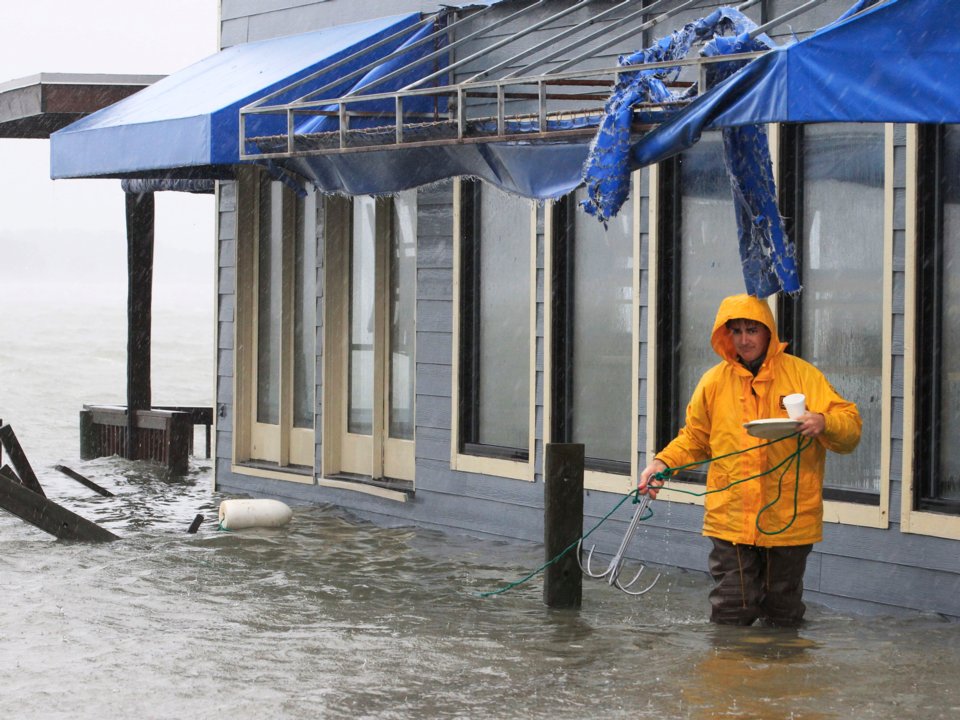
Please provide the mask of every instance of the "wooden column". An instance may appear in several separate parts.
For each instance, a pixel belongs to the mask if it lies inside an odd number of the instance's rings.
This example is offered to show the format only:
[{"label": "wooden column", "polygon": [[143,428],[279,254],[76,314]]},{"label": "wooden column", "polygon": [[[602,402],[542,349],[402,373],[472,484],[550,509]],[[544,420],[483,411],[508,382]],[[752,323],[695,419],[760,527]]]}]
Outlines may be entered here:
[{"label": "wooden column", "polygon": [[127,354],[127,411],[126,458],[136,459],[136,411],[150,409],[152,403],[151,390],[151,324],[155,205],[153,193],[125,193],[128,270],[128,331]]},{"label": "wooden column", "polygon": [[[577,541],[583,534],[584,444],[547,443],[545,447],[544,466],[544,533],[545,559],[549,561]],[[582,575],[574,548],[545,570],[543,595],[545,604],[550,607],[567,608],[579,608],[582,600]]]}]

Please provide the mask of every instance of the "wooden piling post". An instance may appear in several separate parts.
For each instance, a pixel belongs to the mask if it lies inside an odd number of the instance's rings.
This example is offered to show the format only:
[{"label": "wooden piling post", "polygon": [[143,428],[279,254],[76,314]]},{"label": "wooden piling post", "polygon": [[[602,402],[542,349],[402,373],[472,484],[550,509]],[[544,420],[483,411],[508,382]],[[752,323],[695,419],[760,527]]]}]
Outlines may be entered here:
[{"label": "wooden piling post", "polygon": [[137,411],[151,409],[151,329],[152,289],[154,254],[154,224],[155,206],[153,193],[125,193],[128,270],[128,330],[127,353],[127,420],[125,457],[132,460],[137,458]]},{"label": "wooden piling post", "polygon": [[206,517],[202,514],[197,514],[191,524],[187,530],[188,534],[195,534],[198,530],[200,526],[203,522]]},{"label": "wooden piling post", "polygon": [[[545,445],[544,466],[544,533],[545,559],[550,561],[582,536],[583,519],[584,444],[571,444],[549,443]],[[567,608],[579,608],[582,600],[582,575],[574,549],[545,569],[543,596],[544,602],[548,607]]]},{"label": "wooden piling post", "polygon": [[0,425],[0,443],[5,449],[12,465],[24,486],[40,496],[45,498],[45,494],[37,478],[10,425]]}]

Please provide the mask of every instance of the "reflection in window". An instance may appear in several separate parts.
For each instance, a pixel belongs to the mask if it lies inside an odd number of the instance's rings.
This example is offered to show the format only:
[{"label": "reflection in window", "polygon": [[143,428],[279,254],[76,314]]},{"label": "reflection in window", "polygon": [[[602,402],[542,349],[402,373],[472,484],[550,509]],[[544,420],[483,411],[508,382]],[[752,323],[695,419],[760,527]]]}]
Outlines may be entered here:
[{"label": "reflection in window", "polygon": [[916,491],[914,501],[919,510],[960,513],[960,458],[956,451],[956,429],[960,420],[960,125],[920,127],[918,131],[917,300],[916,352],[917,356],[915,458]]},{"label": "reflection in window", "polygon": [[857,404],[863,420],[863,432],[859,448],[851,455],[830,455],[824,484],[832,488],[871,493],[879,493],[881,441],[883,250],[884,244],[884,125],[827,124],[804,127],[802,162],[802,281],[799,349],[802,356],[822,370],[841,395]]},{"label": "reflection in window", "polygon": [[[657,446],[661,447],[674,437],[684,423],[686,406],[702,374],[719,361],[709,342],[720,301],[726,296],[744,292],[736,221],[730,183],[724,165],[722,136],[718,133],[705,133],[700,141],[674,162],[661,164],[662,194],[659,211],[658,328],[657,386],[658,396]],[[704,472],[695,472],[690,479],[703,479]]]},{"label": "reflection in window", "polygon": [[938,424],[941,435],[938,444],[940,465],[938,483],[930,495],[939,499],[960,502],[960,459],[952,433],[960,424],[960,126],[953,125],[943,128],[941,189],[942,245],[942,297],[943,331],[941,349],[938,354],[942,358],[940,370],[940,416]]},{"label": "reflection in window", "polygon": [[394,438],[412,440],[414,436],[414,411],[415,365],[414,360],[416,284],[416,191],[397,194],[393,204],[390,268],[390,382],[389,435]]},{"label": "reflection in window", "polygon": [[583,198],[583,191],[556,204],[553,264],[553,339],[554,437],[561,442],[584,443],[588,468],[624,473],[630,471],[632,392],[632,371],[633,245],[630,212],[622,212],[611,220],[606,230],[595,218],[575,209]]},{"label": "reflection in window", "polygon": [[294,426],[301,428],[314,428],[315,364],[314,350],[316,327],[315,277],[317,272],[316,193],[311,193],[306,198],[297,200],[295,206],[296,210],[294,248],[294,362],[293,366],[294,372]]},{"label": "reflection in window", "polygon": [[259,197],[257,307],[257,421],[266,424],[279,424],[281,335],[282,331],[283,221],[283,185],[263,177],[259,184]]},{"label": "reflection in window", "polygon": [[375,323],[374,325],[376,201],[372,196],[354,197],[350,257],[350,294],[348,394],[348,432],[366,435],[372,434],[373,420],[374,348]]},{"label": "reflection in window", "polygon": [[526,460],[529,453],[530,338],[530,268],[531,238],[529,201],[509,195],[491,186],[465,181],[462,186],[461,254],[460,405],[461,449],[466,452]]},{"label": "reflection in window", "polygon": [[680,157],[680,181],[681,185],[680,216],[679,278],[682,297],[682,319],[679,331],[679,347],[674,350],[679,367],[679,405],[675,408],[682,420],[688,402],[701,376],[720,360],[710,345],[713,326],[721,300],[729,295],[743,292],[743,278],[739,254],[739,243],[730,182],[724,165],[722,136],[718,133],[708,133],[696,145]]}]

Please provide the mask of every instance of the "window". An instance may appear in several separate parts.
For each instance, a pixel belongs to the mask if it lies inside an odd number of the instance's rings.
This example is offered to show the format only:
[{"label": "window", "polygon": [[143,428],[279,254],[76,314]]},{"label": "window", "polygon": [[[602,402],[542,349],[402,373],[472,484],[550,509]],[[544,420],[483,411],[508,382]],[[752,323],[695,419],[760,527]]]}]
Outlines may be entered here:
[{"label": "window", "polygon": [[555,442],[584,443],[587,469],[623,474],[630,474],[632,448],[633,374],[633,223],[629,204],[610,222],[606,230],[596,219],[576,209],[585,194],[579,191],[553,205],[553,243],[551,275],[552,428],[551,437]]},{"label": "window", "polygon": [[914,438],[913,509],[941,513],[960,514],[960,460],[954,446],[955,430],[960,424],[960,126],[923,126],[917,133],[918,174],[917,179],[916,275],[916,374],[914,384]]},{"label": "window", "polygon": [[241,209],[238,258],[238,390],[237,394],[236,461],[300,471],[314,468],[315,367],[317,234],[315,194],[300,198],[290,189],[262,173],[242,175],[240,182]]},{"label": "window", "polygon": [[885,129],[883,125],[858,124],[826,124],[785,127],[782,134],[785,163],[781,182],[784,218],[796,219],[788,231],[797,244],[803,290],[798,298],[780,298],[781,338],[790,343],[789,351],[815,364],[842,396],[856,403],[863,420],[863,433],[857,450],[849,455],[831,454],[827,463],[824,496],[829,499],[876,504],[879,500],[884,429],[883,408],[885,206]]},{"label": "window", "polygon": [[[736,223],[730,183],[724,165],[722,136],[718,133],[705,133],[700,141],[677,159],[660,164],[657,234],[656,347],[655,367],[657,392],[655,416],[656,449],[660,449],[673,439],[684,424],[686,407],[702,374],[720,360],[709,343],[720,300],[744,290],[739,256]],[[684,479],[704,483],[705,469],[683,472]]]},{"label": "window", "polygon": [[535,252],[531,203],[479,182],[461,181],[454,186],[458,188],[456,282],[458,289],[455,330],[457,334],[455,412],[457,427],[455,434],[454,466],[503,474],[503,465],[472,465],[466,455],[526,464],[531,460],[533,404],[532,360],[534,324],[531,279]]},{"label": "window", "polygon": [[417,207],[415,190],[391,198],[355,197],[351,199],[330,198],[326,201],[327,257],[326,269],[324,407],[324,476],[410,491],[414,477],[415,345]]}]

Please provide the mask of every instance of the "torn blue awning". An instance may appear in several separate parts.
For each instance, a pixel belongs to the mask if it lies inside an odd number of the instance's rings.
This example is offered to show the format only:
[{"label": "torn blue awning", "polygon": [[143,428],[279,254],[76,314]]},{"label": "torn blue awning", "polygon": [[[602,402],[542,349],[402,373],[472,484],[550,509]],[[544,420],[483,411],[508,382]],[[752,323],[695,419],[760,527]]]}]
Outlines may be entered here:
[{"label": "torn blue awning", "polygon": [[960,76],[954,70],[960,57],[956,34],[960,24],[960,3],[956,0],[893,0],[827,26],[798,43],[770,51],[700,97],[670,120],[636,142],[630,151],[633,168],[659,162],[692,146],[705,130],[762,123],[865,122],[960,123]]},{"label": "torn blue awning", "polygon": [[[239,108],[390,37],[401,35],[395,40],[361,54],[347,66],[340,66],[328,74],[321,72],[314,82],[317,88],[392,52],[405,40],[404,29],[414,32],[422,21],[419,12],[334,27],[318,31],[231,47],[169,76],[119,102],[78,121],[51,135],[51,177],[56,178],[98,177],[228,177],[232,166],[239,164]],[[339,92],[350,90],[347,83]]]}]

